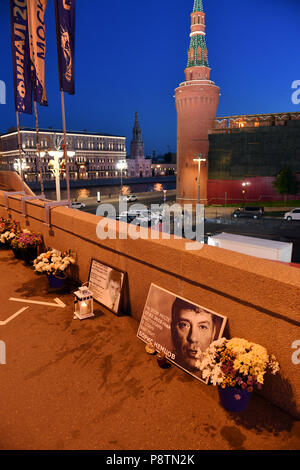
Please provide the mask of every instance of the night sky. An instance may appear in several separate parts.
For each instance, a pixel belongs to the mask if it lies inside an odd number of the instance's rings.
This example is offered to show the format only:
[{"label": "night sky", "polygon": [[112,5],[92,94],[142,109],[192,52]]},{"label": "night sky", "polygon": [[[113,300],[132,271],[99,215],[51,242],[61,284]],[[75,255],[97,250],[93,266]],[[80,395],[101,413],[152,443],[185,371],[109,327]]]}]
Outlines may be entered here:
[{"label": "night sky", "polygon": [[[66,95],[66,108],[67,126],[69,130],[82,130],[126,136],[128,152],[132,133],[135,111],[139,112],[146,154],[151,155],[154,149],[157,154],[176,151],[176,129],[177,121],[173,90],[183,81],[189,43],[190,14],[193,7],[193,0],[115,0],[111,1],[95,0],[77,0],[76,49],[75,57],[76,93],[73,97]],[[300,80],[300,0],[204,0],[209,65],[212,69],[211,78],[221,89],[218,117],[230,115],[296,111],[300,111],[300,105],[294,105],[291,100],[293,80]],[[45,108],[39,107],[39,127],[62,128],[57,66],[56,40],[54,14],[54,2],[49,0],[46,15],[47,52],[46,61],[46,81],[49,106]],[[9,0],[0,0],[1,26],[0,30],[1,50],[0,80],[5,81],[7,89],[7,105],[0,105],[0,132],[5,132],[16,123],[14,106],[10,31]],[[34,127],[34,116],[21,115],[21,125]]]}]

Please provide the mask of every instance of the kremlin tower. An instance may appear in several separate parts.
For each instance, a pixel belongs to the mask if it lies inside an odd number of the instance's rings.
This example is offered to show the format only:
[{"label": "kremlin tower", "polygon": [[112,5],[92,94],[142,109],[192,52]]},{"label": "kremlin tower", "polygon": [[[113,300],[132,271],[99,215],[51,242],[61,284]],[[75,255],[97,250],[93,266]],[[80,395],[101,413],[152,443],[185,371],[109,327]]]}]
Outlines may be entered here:
[{"label": "kremlin tower", "polygon": [[196,203],[198,199],[198,164],[193,160],[202,154],[201,158],[206,159],[206,163],[201,161],[200,194],[201,203],[205,203],[207,199],[208,161],[209,142],[208,137],[209,130],[213,128],[216,117],[219,100],[220,90],[210,79],[210,70],[208,62],[208,54],[205,37],[205,15],[203,8],[202,0],[194,0],[194,6],[191,18],[190,46],[188,50],[188,60],[185,72],[185,80],[175,91],[175,100],[177,112],[177,203]]}]

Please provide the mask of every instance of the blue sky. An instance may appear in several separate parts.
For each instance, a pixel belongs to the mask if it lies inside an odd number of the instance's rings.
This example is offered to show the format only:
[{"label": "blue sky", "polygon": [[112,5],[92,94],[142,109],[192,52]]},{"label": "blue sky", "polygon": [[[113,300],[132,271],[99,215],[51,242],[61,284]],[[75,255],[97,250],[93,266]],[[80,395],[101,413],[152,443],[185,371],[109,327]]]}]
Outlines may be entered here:
[{"label": "blue sky", "polygon": [[[174,95],[175,88],[183,81],[189,43],[190,14],[193,7],[193,0],[152,0],[147,2],[139,0],[116,0],[109,2],[101,0],[77,0],[75,71],[76,75],[76,95],[66,97],[67,128],[126,136],[129,150],[135,111],[138,111],[147,155],[151,155],[154,149],[158,154],[176,150],[176,129],[177,123]],[[293,80],[300,80],[300,0],[204,0],[208,53],[212,79],[221,89],[221,94],[218,116],[277,112],[300,111],[300,105],[294,105],[291,100]],[[46,82],[49,108],[39,108],[39,127],[62,127],[57,65],[56,42],[53,0],[49,0],[46,15],[47,52],[46,63]],[[5,132],[16,123],[14,107],[10,34],[9,0],[0,0],[0,27],[1,54],[0,80],[5,81],[7,90],[7,105],[0,105],[0,132]],[[34,116],[21,115],[21,125],[34,127]]]}]

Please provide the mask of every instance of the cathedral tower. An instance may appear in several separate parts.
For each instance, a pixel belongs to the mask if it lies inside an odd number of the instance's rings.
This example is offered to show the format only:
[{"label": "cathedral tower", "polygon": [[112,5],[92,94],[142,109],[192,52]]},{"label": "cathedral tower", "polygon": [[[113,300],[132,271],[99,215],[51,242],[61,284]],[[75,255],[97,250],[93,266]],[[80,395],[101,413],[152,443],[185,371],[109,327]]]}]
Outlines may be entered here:
[{"label": "cathedral tower", "polygon": [[135,121],[133,129],[133,137],[130,146],[130,158],[127,159],[128,171],[128,176],[133,177],[149,177],[152,175],[151,164],[152,163],[151,159],[145,158],[145,152],[144,145],[141,128],[138,117],[138,113],[136,111],[135,117]]},{"label": "cathedral tower", "polygon": [[209,142],[208,137],[209,130],[213,128],[216,117],[219,100],[220,90],[210,79],[210,70],[208,62],[208,54],[205,36],[205,15],[203,8],[202,0],[194,0],[194,6],[191,18],[190,46],[188,50],[188,60],[185,72],[185,80],[175,91],[175,100],[177,112],[177,201],[182,204],[187,203],[196,203],[198,199],[198,164],[193,160],[201,154],[207,161],[201,163],[200,192],[201,203],[205,203],[207,199],[208,161]]},{"label": "cathedral tower", "polygon": [[145,155],[144,154],[144,143],[142,137],[142,133],[140,125],[138,118],[138,114],[136,111],[135,118],[135,123],[133,129],[133,138],[131,142],[131,157],[137,159],[144,159]]}]

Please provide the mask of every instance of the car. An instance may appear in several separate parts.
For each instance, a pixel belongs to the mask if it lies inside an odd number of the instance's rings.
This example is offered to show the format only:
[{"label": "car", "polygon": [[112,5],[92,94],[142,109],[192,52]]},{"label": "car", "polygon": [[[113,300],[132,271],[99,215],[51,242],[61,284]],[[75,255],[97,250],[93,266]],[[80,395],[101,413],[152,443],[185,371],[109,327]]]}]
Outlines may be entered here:
[{"label": "car", "polygon": [[74,201],[71,205],[72,209],[78,209],[85,208],[86,206],[83,202]]},{"label": "car", "polygon": [[238,218],[245,217],[256,219],[263,217],[264,213],[264,209],[265,208],[261,207],[247,206],[249,207],[245,207],[237,209],[232,213],[232,217],[234,218]]},{"label": "car", "polygon": [[128,194],[130,195],[125,195],[123,198],[124,201],[130,202],[134,202],[138,200],[137,196],[133,194]]},{"label": "car", "polygon": [[300,220],[300,208],[295,208],[289,212],[285,213],[284,218],[285,219],[289,221],[296,220]]}]

